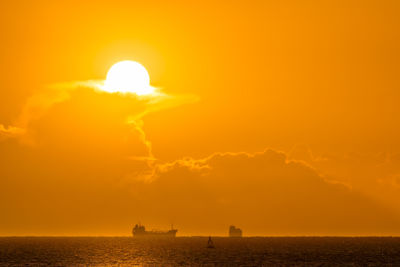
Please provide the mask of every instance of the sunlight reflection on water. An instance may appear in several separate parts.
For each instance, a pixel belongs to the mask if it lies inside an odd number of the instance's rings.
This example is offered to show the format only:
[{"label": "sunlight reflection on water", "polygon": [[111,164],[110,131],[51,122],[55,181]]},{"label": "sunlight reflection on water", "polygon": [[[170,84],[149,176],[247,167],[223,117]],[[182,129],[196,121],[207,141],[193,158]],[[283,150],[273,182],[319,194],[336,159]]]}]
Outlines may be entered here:
[{"label": "sunlight reflection on water", "polygon": [[19,266],[23,265],[44,266],[183,266],[253,266],[272,265],[284,266],[288,265],[305,266],[337,265],[360,266],[374,266],[389,265],[400,266],[400,238],[366,238],[292,237],[242,238],[234,239],[217,237],[213,238],[216,249],[206,249],[208,237],[178,237],[174,239],[148,240],[139,240],[129,237],[2,237],[0,241],[0,266]]}]

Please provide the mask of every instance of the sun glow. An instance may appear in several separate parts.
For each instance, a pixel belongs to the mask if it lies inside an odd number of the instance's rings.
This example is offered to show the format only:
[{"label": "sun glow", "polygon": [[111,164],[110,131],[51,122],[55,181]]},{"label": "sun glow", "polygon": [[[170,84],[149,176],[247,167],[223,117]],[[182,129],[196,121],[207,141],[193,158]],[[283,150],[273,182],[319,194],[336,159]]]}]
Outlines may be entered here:
[{"label": "sun glow", "polygon": [[154,93],[154,88],[150,84],[150,80],[149,75],[146,69],[140,63],[133,61],[125,60],[127,61],[122,61],[115,64],[109,69],[104,86],[103,90],[110,92],[133,93],[139,95],[145,95]]}]

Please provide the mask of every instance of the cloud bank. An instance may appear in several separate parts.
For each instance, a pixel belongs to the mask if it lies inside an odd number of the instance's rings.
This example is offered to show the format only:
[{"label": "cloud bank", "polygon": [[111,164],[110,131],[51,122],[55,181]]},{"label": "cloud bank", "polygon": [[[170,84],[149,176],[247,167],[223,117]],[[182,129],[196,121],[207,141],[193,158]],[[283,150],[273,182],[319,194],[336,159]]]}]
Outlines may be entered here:
[{"label": "cloud bank", "polygon": [[179,234],[225,234],[229,225],[234,224],[243,228],[246,235],[363,235],[400,233],[400,221],[396,214],[379,203],[344,185],[342,181],[325,177],[312,167],[315,161],[293,161],[284,153],[269,149],[260,153],[216,153],[202,159],[185,158],[170,162],[160,162],[152,152],[151,142],[147,139],[142,127],[144,115],[193,101],[194,97],[176,97],[163,94],[151,97],[138,97],[134,95],[110,94],[95,90],[89,85],[50,87],[34,96],[28,101],[16,126],[5,127],[0,124],[0,171],[0,212],[4,215],[0,223],[0,235],[128,235],[132,225],[140,221],[146,224],[162,228],[174,222],[180,229]]},{"label": "cloud bank", "polygon": [[254,235],[360,235],[399,233],[400,229],[396,215],[379,204],[341,184],[324,178],[312,168],[302,162],[290,161],[284,153],[269,149],[261,153],[250,154],[246,153],[217,153],[202,160],[186,159],[158,166],[153,182],[149,184],[136,185],[138,196],[144,196],[143,203],[155,203],[148,215],[157,214],[161,217],[169,217],[189,227],[186,231],[194,233],[199,230],[217,233],[231,224],[242,226],[247,234]]},{"label": "cloud bank", "polygon": [[[90,234],[90,229],[99,216],[103,218],[104,224],[111,225],[109,214],[121,211],[130,205],[129,201],[118,201],[126,195],[129,199],[128,190],[123,186],[132,179],[144,179],[153,173],[154,156],[151,150],[151,145],[142,128],[144,116],[149,113],[181,105],[196,100],[190,96],[173,96],[160,93],[154,96],[140,97],[131,94],[107,93],[97,90],[90,86],[80,83],[72,83],[52,86],[44,89],[31,97],[27,102],[14,126],[5,127],[0,124],[0,168],[1,172],[0,187],[0,211],[5,217],[0,223],[0,234],[58,234],[62,233],[79,234]],[[99,233],[112,230],[110,225],[110,229],[97,229]],[[75,222],[76,218],[82,218],[81,222]]]}]

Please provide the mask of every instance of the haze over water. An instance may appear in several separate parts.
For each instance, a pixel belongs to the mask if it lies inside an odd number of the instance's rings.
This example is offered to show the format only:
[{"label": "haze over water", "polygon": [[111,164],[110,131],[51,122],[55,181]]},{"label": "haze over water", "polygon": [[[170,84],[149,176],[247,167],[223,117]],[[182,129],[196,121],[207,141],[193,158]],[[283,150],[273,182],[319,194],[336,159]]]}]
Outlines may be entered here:
[{"label": "haze over water", "polygon": [[259,237],[241,238],[213,237],[215,249],[206,249],[207,237],[178,237],[174,239],[135,239],[131,237],[2,237],[0,241],[0,266],[134,266],[380,266],[384,265],[393,266],[400,266],[400,238],[382,237]]}]

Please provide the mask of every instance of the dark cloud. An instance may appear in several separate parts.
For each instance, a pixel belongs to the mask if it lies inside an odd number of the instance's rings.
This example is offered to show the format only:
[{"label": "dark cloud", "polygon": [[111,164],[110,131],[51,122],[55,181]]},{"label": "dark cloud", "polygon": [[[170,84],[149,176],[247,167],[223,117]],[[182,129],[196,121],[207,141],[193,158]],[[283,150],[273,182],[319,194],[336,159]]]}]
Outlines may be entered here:
[{"label": "dark cloud", "polygon": [[[30,98],[22,112],[18,123],[19,127],[5,127],[0,124],[0,168],[1,172],[0,187],[0,213],[4,215],[0,221],[0,234],[87,234],[126,233],[126,225],[132,215],[125,214],[134,201],[130,193],[128,181],[149,176],[152,172],[152,166],[155,159],[151,150],[151,143],[147,139],[142,127],[142,119],[145,114],[184,103],[188,99],[183,97],[175,97],[163,94],[150,97],[139,97],[135,95],[102,92],[87,86],[77,86],[73,84],[46,89]],[[122,231],[119,223],[123,224]]]},{"label": "dark cloud", "polygon": [[308,151],[302,161],[289,160],[285,153],[269,150],[259,153],[216,153],[204,159],[186,158],[162,164],[156,160],[151,150],[151,145],[142,128],[142,119],[145,114],[184,103],[187,99],[162,95],[150,98],[100,92],[87,87],[79,87],[60,93],[54,92],[32,97],[21,116],[19,127],[0,127],[1,136],[8,136],[0,144],[0,211],[3,216],[0,222],[0,235],[21,234],[128,234],[131,225],[140,221],[150,226],[165,226],[174,221],[182,234],[224,234],[231,223],[243,228],[245,233],[250,235],[365,234],[400,234],[398,217],[378,203],[343,184],[341,180],[329,179],[321,174],[318,163],[326,163],[326,158],[315,157]]},{"label": "dark cloud", "polygon": [[327,180],[310,167],[301,162],[289,161],[284,153],[268,150],[262,153],[251,154],[245,153],[217,153],[203,160],[184,159],[158,167],[153,182],[136,186],[137,193],[144,203],[153,203],[146,216],[163,218],[168,217],[187,227],[186,232],[221,232],[231,223],[242,226],[247,234],[266,234],[279,235],[292,234],[301,235],[348,234],[352,235],[365,234],[382,234],[399,233],[400,228],[396,216],[377,203],[339,183]]},{"label": "dark cloud", "polygon": [[334,153],[334,151],[320,155],[314,155],[309,147],[305,145],[296,145],[289,154],[289,159],[301,160],[314,167],[319,172],[334,178],[336,180],[349,185],[356,190],[361,191],[371,197],[400,212],[400,200],[398,197],[400,193],[400,187],[397,186],[396,177],[400,177],[400,160],[399,153],[382,152],[376,153],[369,152],[369,153],[354,152],[342,153]]}]

